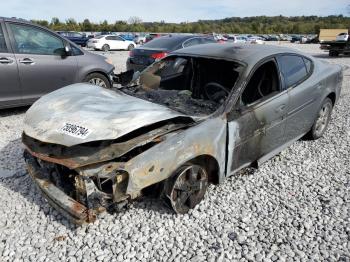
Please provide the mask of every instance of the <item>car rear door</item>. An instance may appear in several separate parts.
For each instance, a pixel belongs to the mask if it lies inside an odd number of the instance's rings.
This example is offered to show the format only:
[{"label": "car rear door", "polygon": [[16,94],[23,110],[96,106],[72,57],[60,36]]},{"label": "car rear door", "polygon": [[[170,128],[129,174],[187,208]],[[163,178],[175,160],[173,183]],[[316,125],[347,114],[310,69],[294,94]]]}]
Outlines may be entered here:
[{"label": "car rear door", "polygon": [[49,31],[37,26],[21,23],[8,22],[6,27],[9,33],[12,46],[18,66],[22,94],[22,98],[25,103],[30,103],[45,94],[53,91],[62,87],[76,82],[77,62],[75,56],[63,56],[66,43],[64,39]]},{"label": "car rear door", "polygon": [[18,72],[17,63],[15,57],[10,48],[9,40],[3,22],[0,21],[0,107],[5,107],[11,105],[21,104],[21,94],[19,77]]},{"label": "car rear door", "polygon": [[290,103],[288,109],[287,118],[286,139],[291,140],[296,138],[307,132],[310,128],[316,116],[315,114],[318,108],[317,98],[320,97],[319,91],[320,92],[322,85],[319,79],[308,79],[312,72],[313,68],[312,61],[307,58],[293,54],[288,55],[282,55],[278,57],[278,63],[284,79],[285,85],[290,97]]}]

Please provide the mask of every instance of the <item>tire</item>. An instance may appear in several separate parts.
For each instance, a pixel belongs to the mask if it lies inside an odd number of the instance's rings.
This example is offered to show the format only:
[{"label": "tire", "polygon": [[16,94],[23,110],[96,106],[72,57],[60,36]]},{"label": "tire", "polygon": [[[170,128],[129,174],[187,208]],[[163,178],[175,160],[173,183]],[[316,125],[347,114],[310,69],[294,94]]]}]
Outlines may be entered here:
[{"label": "tire", "polygon": [[332,99],[326,98],[323,102],[320,108],[316,118],[309,132],[307,133],[306,138],[311,140],[315,140],[320,138],[321,137],[322,137],[326,130],[330,120],[333,107],[333,104],[331,100]]},{"label": "tire", "polygon": [[102,46],[102,51],[106,52],[110,50],[110,46],[107,44],[106,44]]},{"label": "tire", "polygon": [[340,56],[338,55],[340,54],[336,51],[332,51],[334,50],[330,51],[329,52],[329,56],[334,57]]},{"label": "tire", "polygon": [[86,77],[83,81],[83,82],[87,82],[91,84],[99,86],[107,89],[111,88],[111,84],[110,82],[103,74],[99,73],[92,73],[87,76]]},{"label": "tire", "polygon": [[132,44],[129,45],[127,50],[130,51],[134,49],[134,45]]},{"label": "tire", "polygon": [[207,189],[208,185],[208,174],[204,167],[196,164],[188,163],[179,168],[165,183],[165,196],[167,201],[171,207],[175,212],[179,214],[183,214],[187,213],[190,209],[194,208],[203,199]]}]

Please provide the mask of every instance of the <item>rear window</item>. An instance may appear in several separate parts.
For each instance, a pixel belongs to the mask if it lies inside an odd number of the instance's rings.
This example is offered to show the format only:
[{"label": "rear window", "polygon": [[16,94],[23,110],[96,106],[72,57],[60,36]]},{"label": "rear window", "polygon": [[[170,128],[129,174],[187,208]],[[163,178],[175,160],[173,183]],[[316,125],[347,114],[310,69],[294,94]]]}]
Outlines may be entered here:
[{"label": "rear window", "polygon": [[154,39],[148,43],[147,43],[142,47],[157,48],[162,48],[170,50],[173,50],[185,40],[181,38],[182,39],[171,37],[160,37]]},{"label": "rear window", "polygon": [[299,56],[295,55],[284,55],[279,58],[279,61],[280,67],[286,83],[286,88],[293,86],[298,83],[306,77],[308,73],[307,74],[306,66],[305,66],[303,58]]}]

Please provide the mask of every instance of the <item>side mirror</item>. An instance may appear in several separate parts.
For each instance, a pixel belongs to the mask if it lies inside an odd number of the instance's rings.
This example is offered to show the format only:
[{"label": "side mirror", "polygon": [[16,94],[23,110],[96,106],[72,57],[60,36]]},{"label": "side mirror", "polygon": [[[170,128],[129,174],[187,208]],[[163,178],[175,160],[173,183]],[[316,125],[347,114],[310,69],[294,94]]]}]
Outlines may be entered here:
[{"label": "side mirror", "polygon": [[65,45],[64,50],[64,52],[62,56],[63,58],[69,56],[73,55],[72,54],[72,50],[70,46],[71,45],[66,44],[68,45]]}]

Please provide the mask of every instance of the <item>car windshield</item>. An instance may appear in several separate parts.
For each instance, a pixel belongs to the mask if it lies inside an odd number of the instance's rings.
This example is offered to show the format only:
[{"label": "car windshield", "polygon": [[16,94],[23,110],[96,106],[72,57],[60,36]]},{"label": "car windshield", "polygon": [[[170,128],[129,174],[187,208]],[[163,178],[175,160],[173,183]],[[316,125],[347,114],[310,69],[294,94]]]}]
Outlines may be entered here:
[{"label": "car windshield", "polygon": [[179,112],[191,115],[208,115],[214,112],[225,102],[236,82],[243,67],[235,62],[224,60],[193,57],[185,57],[171,56],[153,64],[141,73],[134,73],[134,79],[126,86],[121,88],[122,91],[130,95],[134,96],[156,103],[164,105]]},{"label": "car windshield", "polygon": [[96,39],[100,39],[105,37],[105,35],[100,35],[95,37]]}]

